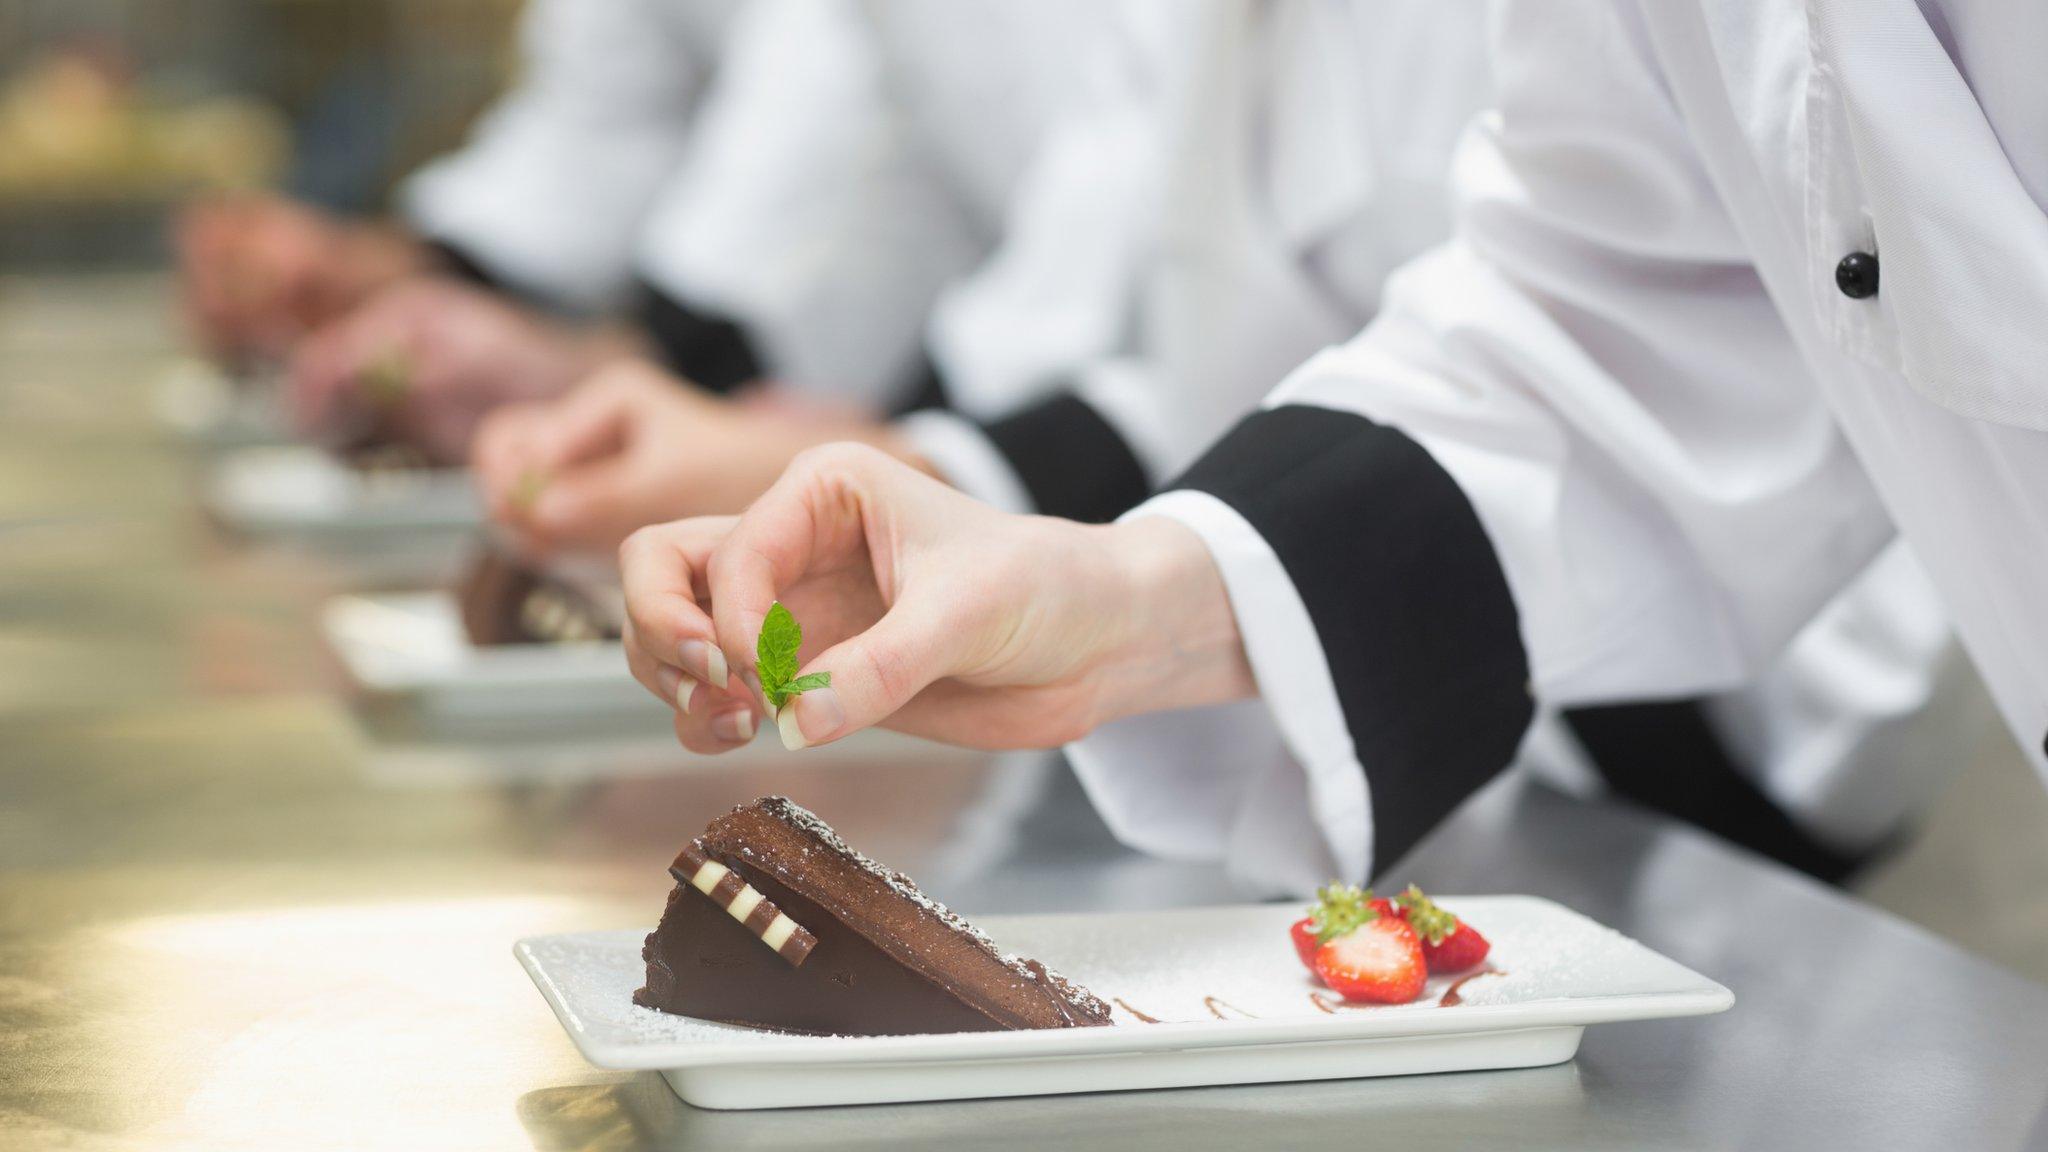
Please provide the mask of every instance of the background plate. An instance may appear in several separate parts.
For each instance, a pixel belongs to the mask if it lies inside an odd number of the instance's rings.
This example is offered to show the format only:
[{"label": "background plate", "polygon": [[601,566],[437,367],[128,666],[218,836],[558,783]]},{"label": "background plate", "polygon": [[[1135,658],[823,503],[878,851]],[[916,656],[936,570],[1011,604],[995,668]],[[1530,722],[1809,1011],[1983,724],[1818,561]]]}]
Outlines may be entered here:
[{"label": "background plate", "polygon": [[478,647],[467,639],[453,595],[443,591],[336,597],[324,607],[321,620],[329,642],[359,687],[374,694],[400,697],[451,718],[616,713],[623,710],[666,716],[663,706],[634,680],[627,666],[622,645],[616,641],[564,644],[518,644]]},{"label": "background plate", "polygon": [[482,521],[482,506],[463,468],[426,469],[370,475],[347,466],[327,452],[303,445],[247,447],[224,453],[208,478],[205,501],[208,512],[228,527],[251,533],[352,533],[402,530],[443,532],[474,527]]}]

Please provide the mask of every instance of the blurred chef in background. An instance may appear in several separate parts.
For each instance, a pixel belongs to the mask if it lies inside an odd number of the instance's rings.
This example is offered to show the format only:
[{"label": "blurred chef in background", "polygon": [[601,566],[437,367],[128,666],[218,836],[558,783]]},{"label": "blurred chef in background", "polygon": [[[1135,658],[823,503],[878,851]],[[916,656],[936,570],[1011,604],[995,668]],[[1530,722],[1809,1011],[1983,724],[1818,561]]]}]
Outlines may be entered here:
[{"label": "blurred chef in background", "polygon": [[303,430],[325,436],[359,416],[356,389],[371,368],[401,375],[408,396],[390,412],[396,431],[441,461],[460,461],[481,412],[505,400],[554,393],[597,366],[642,347],[625,329],[588,322],[632,307],[631,251],[652,203],[684,157],[738,6],[737,0],[534,0],[523,19],[523,78],[479,124],[467,146],[420,171],[401,187],[396,220],[350,220],[286,199],[246,193],[213,198],[188,208],[175,235],[184,307],[200,340],[227,364],[244,367],[292,360],[292,410]]}]

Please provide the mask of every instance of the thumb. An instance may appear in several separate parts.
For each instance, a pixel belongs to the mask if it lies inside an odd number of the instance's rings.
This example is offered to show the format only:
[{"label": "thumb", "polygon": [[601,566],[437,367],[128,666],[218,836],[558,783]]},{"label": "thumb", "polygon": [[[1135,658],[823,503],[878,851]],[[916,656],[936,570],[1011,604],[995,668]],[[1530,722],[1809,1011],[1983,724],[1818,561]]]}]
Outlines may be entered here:
[{"label": "thumb", "polygon": [[957,654],[953,640],[960,633],[939,613],[907,601],[898,603],[868,629],[832,647],[802,669],[800,677],[822,673],[830,676],[830,683],[790,698],[775,718],[784,746],[792,750],[833,741],[884,722],[932,683],[954,673]]}]

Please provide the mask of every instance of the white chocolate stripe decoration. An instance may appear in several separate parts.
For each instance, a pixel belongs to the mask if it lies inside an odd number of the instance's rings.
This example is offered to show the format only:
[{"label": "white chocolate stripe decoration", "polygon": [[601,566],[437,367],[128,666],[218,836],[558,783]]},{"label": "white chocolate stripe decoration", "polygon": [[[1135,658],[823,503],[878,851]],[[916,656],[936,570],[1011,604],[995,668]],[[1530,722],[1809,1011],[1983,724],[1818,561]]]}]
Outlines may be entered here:
[{"label": "white chocolate stripe decoration", "polygon": [[700,841],[693,840],[684,846],[670,870],[675,877],[706,895],[793,966],[801,966],[817,943],[815,936],[795,922],[727,866],[709,858]]}]

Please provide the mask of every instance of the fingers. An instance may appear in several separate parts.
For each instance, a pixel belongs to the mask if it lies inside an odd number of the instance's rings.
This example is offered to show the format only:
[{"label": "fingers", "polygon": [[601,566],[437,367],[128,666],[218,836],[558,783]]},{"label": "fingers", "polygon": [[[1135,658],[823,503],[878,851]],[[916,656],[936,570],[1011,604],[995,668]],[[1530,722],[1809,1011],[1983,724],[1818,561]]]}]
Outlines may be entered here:
[{"label": "fingers", "polygon": [[612,457],[622,451],[630,438],[633,423],[644,395],[636,370],[643,366],[633,365],[598,373],[550,408],[548,424],[531,442],[527,465],[551,476],[579,463]]},{"label": "fingers", "polygon": [[[855,445],[833,445],[807,452],[743,515],[709,560],[708,575],[718,639],[734,667],[754,669],[761,625],[780,590],[795,587],[809,573],[831,570],[869,552],[868,516],[913,517],[921,502],[904,484],[930,483],[875,450]],[[871,627],[818,655],[800,671],[830,673],[831,684],[796,696],[776,718],[785,745],[793,749],[834,740],[884,719],[937,679],[950,673],[959,651],[958,630],[948,625],[956,611],[944,600],[904,595]]]},{"label": "fingers", "polygon": [[950,625],[950,613],[936,602],[908,595],[870,628],[828,649],[800,669],[802,674],[828,673],[830,685],[806,691],[788,701],[776,718],[782,742],[791,750],[826,743],[881,723],[903,708],[929,686],[954,671],[959,630]]},{"label": "fingers", "polygon": [[626,646],[629,666],[640,683],[677,711],[676,730],[680,742],[697,752],[716,753],[750,742],[762,722],[756,702],[730,674],[728,663],[714,641],[711,621],[699,605],[700,575],[712,550],[731,528],[731,518],[707,518],[657,526],[635,533],[619,551],[628,611]]},{"label": "fingers", "polygon": [[286,403],[294,425],[304,435],[323,435],[331,432],[338,423],[343,393],[352,381],[350,367],[359,324],[352,319],[323,330],[307,340],[293,354],[288,371]]},{"label": "fingers", "polygon": [[550,404],[527,402],[503,405],[486,415],[479,428],[470,459],[476,486],[486,502],[487,513],[495,523],[515,528],[538,493],[536,487],[545,481],[529,467],[533,439],[541,433]]},{"label": "fingers", "polygon": [[538,548],[560,548],[588,552],[616,548],[625,537],[655,517],[642,515],[642,471],[626,458],[610,458],[558,474],[542,483],[523,511],[523,526]]},{"label": "fingers", "polygon": [[509,405],[493,414],[479,434],[474,453],[476,473],[494,519],[530,537],[529,544],[540,550],[563,544],[579,548],[616,547],[626,532],[641,524],[621,521],[617,504],[624,478],[621,460],[635,429],[641,391],[616,370],[596,375],[558,401]]},{"label": "fingers", "polygon": [[763,621],[781,589],[795,585],[806,572],[827,562],[826,550],[843,547],[839,538],[849,535],[859,539],[859,504],[836,478],[822,478],[805,467],[793,466],[743,514],[709,562],[708,578],[715,595],[714,614],[717,640],[734,668],[752,672],[756,664],[757,643]]}]

